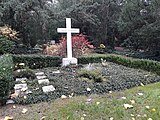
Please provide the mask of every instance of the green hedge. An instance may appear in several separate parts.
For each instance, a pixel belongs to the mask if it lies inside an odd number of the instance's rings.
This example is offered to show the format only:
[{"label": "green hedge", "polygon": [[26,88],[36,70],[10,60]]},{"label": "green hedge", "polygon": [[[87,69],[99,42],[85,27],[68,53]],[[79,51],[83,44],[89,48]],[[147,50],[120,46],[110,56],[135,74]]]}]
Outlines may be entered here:
[{"label": "green hedge", "polygon": [[21,63],[23,63],[30,68],[35,69],[40,68],[51,67],[55,67],[60,66],[61,62],[62,62],[62,58],[60,57],[56,57],[41,55],[13,55],[13,61],[15,65]]},{"label": "green hedge", "polygon": [[4,104],[6,101],[8,97],[11,87],[13,87],[13,74],[12,76],[13,70],[13,65],[12,56],[10,55],[2,55],[4,56],[0,56],[0,104]]},{"label": "green hedge", "polygon": [[101,58],[110,62],[112,62],[123,65],[129,67],[133,68],[142,69],[147,71],[156,73],[156,74],[160,75],[160,62],[156,61],[149,60],[145,59],[136,59],[123,56],[110,54],[106,55],[94,54],[95,55],[85,56],[78,58],[79,63],[84,64],[90,63],[94,63],[101,62]]},{"label": "green hedge", "polygon": [[[123,65],[128,67],[141,69],[152,72],[157,73],[159,76],[160,74],[160,62],[150,60],[142,59],[136,59],[123,56],[119,55],[108,54],[108,55],[97,54],[93,54],[93,55],[79,57],[78,59],[78,63],[83,64],[94,63],[101,62],[101,58],[110,62],[112,62]],[[41,55],[13,55],[13,60],[15,64],[21,63],[25,63],[29,68],[36,68],[53,67],[60,66],[62,61],[62,58],[60,57],[45,56]]]}]

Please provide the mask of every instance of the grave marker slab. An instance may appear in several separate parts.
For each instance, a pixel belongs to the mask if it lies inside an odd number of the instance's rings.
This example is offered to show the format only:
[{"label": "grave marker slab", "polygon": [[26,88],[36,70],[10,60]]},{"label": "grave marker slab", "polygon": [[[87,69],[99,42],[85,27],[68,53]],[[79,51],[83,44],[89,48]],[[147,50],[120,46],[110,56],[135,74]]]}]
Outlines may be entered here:
[{"label": "grave marker slab", "polygon": [[52,86],[54,85],[48,85],[50,86],[46,86],[42,87],[42,89],[44,93],[52,92],[56,89]]},{"label": "grave marker slab", "polygon": [[26,81],[28,79],[26,78],[16,78],[16,81]]},{"label": "grave marker slab", "polygon": [[44,79],[48,77],[46,76],[36,76],[38,80],[39,79]]},{"label": "grave marker slab", "polygon": [[24,88],[22,89],[27,88],[28,88],[27,85],[28,84],[15,84],[14,89],[16,90]]},{"label": "grave marker slab", "polygon": [[41,84],[49,84],[49,79],[42,79],[38,80],[38,83]]},{"label": "grave marker slab", "polygon": [[44,76],[44,72],[38,72],[34,74],[37,76]]}]

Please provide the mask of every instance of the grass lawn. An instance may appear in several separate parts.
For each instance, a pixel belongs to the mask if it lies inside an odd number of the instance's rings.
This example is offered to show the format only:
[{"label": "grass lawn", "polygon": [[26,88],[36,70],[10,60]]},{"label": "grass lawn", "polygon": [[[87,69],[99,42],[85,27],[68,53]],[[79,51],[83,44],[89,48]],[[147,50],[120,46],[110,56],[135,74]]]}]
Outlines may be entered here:
[{"label": "grass lawn", "polygon": [[[155,83],[149,85],[138,87],[124,91],[118,92],[114,92],[109,94],[101,95],[80,96],[76,96],[71,98],[63,99],[57,99],[51,102],[45,102],[37,104],[32,104],[24,106],[20,105],[10,106],[6,106],[0,109],[0,116],[12,116],[16,120],[40,120],[41,118],[45,120],[114,120],[159,120],[160,116],[160,83]],[[131,106],[125,106],[128,107],[133,107],[125,109],[124,104],[133,105]],[[27,113],[22,113],[23,108],[27,109]]]}]

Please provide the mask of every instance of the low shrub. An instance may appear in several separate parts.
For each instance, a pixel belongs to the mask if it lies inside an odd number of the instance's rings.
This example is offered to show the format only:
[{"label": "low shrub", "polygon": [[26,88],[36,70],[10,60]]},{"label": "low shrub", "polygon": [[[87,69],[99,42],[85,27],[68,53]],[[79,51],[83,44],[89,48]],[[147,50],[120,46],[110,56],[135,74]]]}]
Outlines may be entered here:
[{"label": "low shrub", "polygon": [[33,71],[34,70],[32,70],[28,68],[24,68],[26,69],[19,69],[14,71],[13,74],[14,78],[18,77],[19,78],[25,77],[29,79],[34,79],[36,77]]},{"label": "low shrub", "polygon": [[103,82],[104,78],[102,75],[102,71],[98,69],[90,70],[82,69],[77,73],[77,77],[80,77],[83,81],[84,79],[83,78],[94,81],[95,82]]},{"label": "low shrub", "polygon": [[53,56],[55,57],[51,56],[37,55],[13,55],[13,61],[15,65],[21,63],[23,63],[27,66],[32,69],[35,69],[47,67],[55,67],[60,66],[61,62],[62,62],[62,58],[61,57]]},{"label": "low shrub", "polygon": [[[76,35],[72,36],[72,42],[73,56],[75,57],[82,56],[80,55],[91,53],[94,47],[94,46],[90,44],[90,43],[87,39],[85,35],[81,34],[80,35]],[[58,44],[47,46],[46,45],[46,49],[44,51],[45,54],[55,56],[55,55],[62,56],[66,56],[67,46],[67,42],[66,37],[62,37],[60,40],[60,43]]]},{"label": "low shrub", "polygon": [[9,40],[7,37],[0,35],[0,54],[3,54],[10,53],[14,50],[15,44],[15,42]]},{"label": "low shrub", "polygon": [[13,63],[11,55],[2,55],[4,56],[0,56],[0,104],[1,104],[3,105],[6,101],[8,97],[10,90],[13,86],[13,74],[12,76],[13,70]]}]

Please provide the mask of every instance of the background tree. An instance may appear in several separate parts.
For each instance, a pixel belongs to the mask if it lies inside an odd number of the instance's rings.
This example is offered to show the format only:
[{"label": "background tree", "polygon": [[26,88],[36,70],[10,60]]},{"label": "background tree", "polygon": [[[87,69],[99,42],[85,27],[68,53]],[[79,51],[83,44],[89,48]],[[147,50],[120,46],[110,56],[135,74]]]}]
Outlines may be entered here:
[{"label": "background tree", "polygon": [[160,36],[160,19],[159,10],[160,10],[158,6],[160,5],[160,1],[156,0],[151,0],[153,1],[147,0],[127,0],[127,1],[122,7],[122,14],[119,20],[119,30],[121,34],[121,39],[125,41],[124,42],[126,46],[134,48],[135,50],[139,49],[143,49],[148,52],[152,54],[159,54],[157,53],[160,49],[160,44],[159,40]]}]

